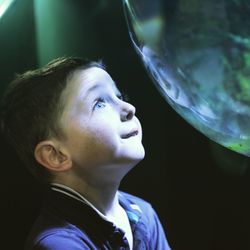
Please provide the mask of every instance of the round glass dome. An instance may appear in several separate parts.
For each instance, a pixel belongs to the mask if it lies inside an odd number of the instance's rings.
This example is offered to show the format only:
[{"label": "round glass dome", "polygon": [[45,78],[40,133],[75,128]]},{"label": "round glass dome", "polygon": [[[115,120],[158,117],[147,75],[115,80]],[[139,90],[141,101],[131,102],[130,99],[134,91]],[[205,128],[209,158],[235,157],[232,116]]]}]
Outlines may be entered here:
[{"label": "round glass dome", "polygon": [[123,0],[123,5],[131,39],[135,49],[152,79],[155,85],[167,102],[177,112],[194,127],[212,140],[232,150],[250,157],[250,17],[250,2],[246,0],[201,0]]}]

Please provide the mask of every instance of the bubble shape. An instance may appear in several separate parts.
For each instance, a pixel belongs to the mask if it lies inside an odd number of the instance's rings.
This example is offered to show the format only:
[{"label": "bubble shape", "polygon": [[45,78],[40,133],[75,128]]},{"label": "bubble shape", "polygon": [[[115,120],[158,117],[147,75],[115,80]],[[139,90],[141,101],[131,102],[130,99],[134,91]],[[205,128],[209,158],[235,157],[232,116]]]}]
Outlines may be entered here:
[{"label": "bubble shape", "polygon": [[180,0],[176,1],[168,0],[124,0],[123,5],[130,36],[135,49],[158,90],[175,111],[199,131],[212,140],[230,149],[246,156],[250,156],[250,17],[250,2],[246,0]]}]

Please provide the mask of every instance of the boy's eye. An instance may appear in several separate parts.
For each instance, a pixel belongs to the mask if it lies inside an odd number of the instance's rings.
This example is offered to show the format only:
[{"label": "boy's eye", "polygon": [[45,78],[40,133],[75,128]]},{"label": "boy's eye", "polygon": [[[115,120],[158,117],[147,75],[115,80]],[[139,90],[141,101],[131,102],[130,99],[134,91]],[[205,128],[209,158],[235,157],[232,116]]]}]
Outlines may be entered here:
[{"label": "boy's eye", "polygon": [[98,98],[95,103],[94,105],[94,109],[98,109],[102,108],[106,106],[105,100],[102,98]]},{"label": "boy's eye", "polygon": [[120,100],[127,102],[129,101],[128,95],[124,93],[121,93],[121,94],[117,96]]}]

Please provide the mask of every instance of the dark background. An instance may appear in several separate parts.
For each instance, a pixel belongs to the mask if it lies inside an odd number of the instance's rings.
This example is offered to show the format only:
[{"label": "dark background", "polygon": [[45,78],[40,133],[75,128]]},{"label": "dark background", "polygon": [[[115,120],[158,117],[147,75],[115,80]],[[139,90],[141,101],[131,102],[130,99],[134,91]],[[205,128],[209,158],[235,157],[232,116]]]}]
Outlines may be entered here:
[{"label": "dark background", "polygon": [[[121,189],[148,200],[156,210],[166,232],[168,240],[173,250],[195,250],[250,249],[249,240],[249,227],[250,223],[249,208],[250,173],[248,168],[249,162],[247,158],[229,151],[214,143],[198,132],[185,121],[166,103],[153,84],[143,67],[130,41],[121,2],[117,0],[39,0],[34,2],[30,0],[17,0],[0,20],[0,94],[16,73],[38,67],[56,57],[65,55],[87,57],[91,59],[103,59],[108,71],[122,90],[126,91],[132,103],[137,107],[137,115],[142,123],[144,134],[143,141],[146,151],[146,157],[138,166],[127,175],[121,185]],[[43,195],[42,188],[37,184],[19,161],[16,155],[1,139],[0,147],[1,157],[1,239],[1,245],[6,244],[4,249],[22,249],[26,235],[38,211]]]}]

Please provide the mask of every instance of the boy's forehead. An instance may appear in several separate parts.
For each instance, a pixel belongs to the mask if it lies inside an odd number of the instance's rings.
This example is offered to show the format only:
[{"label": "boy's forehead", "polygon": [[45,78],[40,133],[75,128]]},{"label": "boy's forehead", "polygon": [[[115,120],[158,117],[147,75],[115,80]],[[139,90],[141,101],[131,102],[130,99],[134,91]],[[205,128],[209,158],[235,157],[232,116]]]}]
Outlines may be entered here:
[{"label": "boy's forehead", "polygon": [[116,91],[118,91],[116,84],[108,73],[108,72],[101,68],[96,67],[92,67],[87,69],[81,70],[77,73],[76,77],[77,83],[78,81],[77,86],[80,82],[81,87],[86,91],[87,91],[90,89],[94,90],[95,89],[99,87],[111,87]]}]

